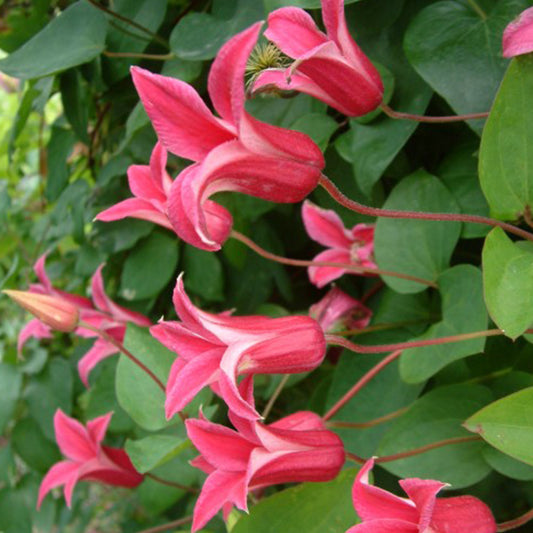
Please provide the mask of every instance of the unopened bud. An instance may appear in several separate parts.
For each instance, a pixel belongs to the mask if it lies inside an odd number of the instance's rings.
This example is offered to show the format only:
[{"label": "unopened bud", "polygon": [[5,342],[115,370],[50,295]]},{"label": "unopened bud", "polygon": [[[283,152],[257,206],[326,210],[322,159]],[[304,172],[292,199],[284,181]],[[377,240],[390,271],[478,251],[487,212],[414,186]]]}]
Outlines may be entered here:
[{"label": "unopened bud", "polygon": [[2,291],[22,307],[31,313],[42,322],[54,330],[65,332],[71,332],[75,330],[79,321],[79,312],[77,307],[65,300],[58,297],[26,291],[8,290]]}]

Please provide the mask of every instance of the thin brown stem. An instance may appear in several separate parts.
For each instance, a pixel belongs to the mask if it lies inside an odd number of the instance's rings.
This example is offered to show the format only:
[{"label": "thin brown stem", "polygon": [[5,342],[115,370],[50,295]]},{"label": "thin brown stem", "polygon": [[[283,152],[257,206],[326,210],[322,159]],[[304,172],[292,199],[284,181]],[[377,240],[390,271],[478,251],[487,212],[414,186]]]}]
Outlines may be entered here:
[{"label": "thin brown stem", "polygon": [[269,399],[266,405],[262,415],[263,419],[266,419],[270,413],[274,404],[277,399],[290,378],[290,374],[283,375],[283,377],[270,398]]},{"label": "thin brown stem", "polygon": [[533,234],[529,232],[510,224],[483,216],[448,213],[430,213],[414,211],[401,211],[370,207],[350,199],[343,194],[329,178],[322,174],[319,183],[330,195],[335,200],[341,205],[351,210],[364,215],[375,217],[380,217],[402,219],[410,219],[436,221],[448,221],[476,223],[504,229],[504,230],[528,240],[533,241]]},{"label": "thin brown stem", "polygon": [[515,529],[527,523],[533,519],[533,509],[518,517],[512,520],[497,524],[497,532],[503,532]]},{"label": "thin brown stem", "polygon": [[366,461],[367,460],[357,455],[350,452],[345,452],[345,455],[346,459],[350,460],[358,464],[364,464]]},{"label": "thin brown stem", "polygon": [[179,489],[188,492],[195,494],[199,493],[198,489],[180,484],[179,483],[164,479],[152,473],[146,473],[145,476],[161,484]]},{"label": "thin brown stem", "polygon": [[437,289],[436,283],[432,281],[423,279],[405,274],[380,269],[370,268],[350,264],[331,262],[301,260],[288,258],[269,252],[261,247],[249,238],[239,232],[232,230],[230,236],[244,244],[261,256],[267,259],[286,265],[300,267],[308,267],[312,266],[321,267],[329,267],[342,268],[347,271],[364,274],[373,274],[400,278],[420,283]]},{"label": "thin brown stem", "polygon": [[503,331],[499,329],[493,329],[475,332],[418,341],[412,341],[383,345],[367,346],[354,343],[342,337],[336,335],[326,334],[326,343],[341,346],[356,353],[364,353],[368,354],[379,353],[383,353],[395,350],[403,350],[413,348],[459,342],[484,337],[504,335]]},{"label": "thin brown stem", "polygon": [[402,352],[401,349],[393,352],[383,359],[359,379],[352,388],[347,391],[327,412],[322,418],[325,422],[330,419],[352,399],[358,392],[384,368],[389,364],[400,356]]},{"label": "thin brown stem", "polygon": [[138,533],[158,533],[166,531],[192,522],[193,518],[194,517],[191,516],[180,519],[158,526],[143,530]]},{"label": "thin brown stem", "polygon": [[108,334],[107,332],[82,321],[79,326],[97,333],[100,337],[114,346],[129,359],[146,373],[156,384],[165,394],[165,386],[153,372],[136,357],[121,343]]},{"label": "thin brown stem", "polygon": [[428,320],[421,320],[413,320],[382,324],[378,324],[359,329],[355,329],[347,330],[336,332],[336,335],[344,337],[351,336],[355,336],[373,332],[393,329],[410,325],[426,323],[428,322]]},{"label": "thin brown stem", "polygon": [[165,61],[171,59],[175,57],[173,53],[163,54],[149,54],[145,53],[123,52],[116,52],[104,51],[101,53],[107,57],[118,58],[135,58],[155,60]]},{"label": "thin brown stem", "polygon": [[465,121],[468,120],[485,118],[489,116],[489,112],[474,113],[461,115],[441,116],[429,116],[419,115],[396,111],[390,108],[387,104],[383,103],[379,106],[386,115],[394,119],[402,119],[425,123],[445,123]]},{"label": "thin brown stem", "polygon": [[390,413],[381,417],[365,422],[358,423],[354,422],[339,421],[337,420],[327,422],[327,427],[342,429],[364,429],[376,426],[394,419],[400,416],[406,412],[410,407],[405,407]]},{"label": "thin brown stem", "polygon": [[145,33],[164,46],[168,49],[169,45],[167,41],[158,35],[147,28],[128,18],[116,12],[109,9],[102,5],[96,0],[86,0],[98,9],[115,18]]}]

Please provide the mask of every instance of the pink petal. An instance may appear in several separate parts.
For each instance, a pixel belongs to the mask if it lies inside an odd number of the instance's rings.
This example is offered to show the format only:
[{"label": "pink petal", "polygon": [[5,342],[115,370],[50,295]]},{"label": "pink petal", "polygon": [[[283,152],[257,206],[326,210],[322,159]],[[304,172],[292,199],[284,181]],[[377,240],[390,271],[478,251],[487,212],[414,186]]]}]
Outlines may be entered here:
[{"label": "pink petal", "polygon": [[[321,266],[310,266],[308,270],[310,281],[320,289],[332,281],[344,275],[347,271],[343,268],[339,267]],[[313,261],[320,262],[329,262],[349,265],[353,263],[350,256],[350,251],[343,249],[329,249],[319,254],[313,258]]]},{"label": "pink petal", "polygon": [[398,497],[393,494],[378,487],[369,484],[369,473],[373,466],[375,460],[371,459],[362,466],[357,475],[352,490],[352,496],[355,509],[360,518],[364,521],[368,520],[389,519],[401,520],[409,523],[417,525],[419,516],[414,504],[409,500]]},{"label": "pink petal", "polygon": [[400,485],[415,505],[419,514],[419,527],[422,532],[429,526],[432,520],[432,516],[437,494],[447,484],[433,480],[423,480],[415,478],[411,478],[398,481]]},{"label": "pink petal", "polygon": [[188,84],[176,79],[151,73],[138,67],[132,67],[131,71],[134,83],[159,139],[167,150],[181,157],[195,161],[201,160],[215,147],[236,137],[231,125],[216,119],[195,90]]},{"label": "pink petal", "polygon": [[306,231],[312,239],[325,246],[335,248],[344,248],[349,249],[353,241],[349,233],[338,214],[332,210],[320,208],[306,199],[302,206],[302,217]]},{"label": "pink petal", "polygon": [[470,533],[496,533],[497,527],[494,518],[489,508],[483,502],[476,498],[471,496],[458,496],[460,497],[442,498],[436,500],[430,527],[434,528],[438,531],[464,531]]},{"label": "pink petal", "polygon": [[94,461],[90,464],[84,465],[84,472],[80,479],[92,481],[97,481],[108,485],[132,488],[137,486],[144,480],[144,476],[136,471],[125,451],[121,449],[108,447],[103,446],[103,451],[105,455],[100,459]]},{"label": "pink petal", "polygon": [[66,415],[59,408],[54,415],[54,424],[56,440],[61,452],[68,458],[74,461],[83,462],[93,459],[96,455],[98,451],[87,430],[80,422]]},{"label": "pink petal", "polygon": [[507,58],[532,52],[533,50],[533,6],[524,11],[513,21],[507,26],[503,34],[503,56]]},{"label": "pink petal", "polygon": [[[229,410],[228,413],[228,418],[232,424],[243,437],[252,442],[256,442],[259,444],[255,430],[256,424],[255,420],[238,416],[235,411]],[[253,375],[247,375],[240,383],[238,387],[240,395],[245,402],[255,410],[255,404],[253,392]]]},{"label": "pink petal", "polygon": [[107,222],[119,220],[130,217],[148,221],[164,227],[168,229],[173,230],[172,226],[166,215],[156,208],[148,201],[136,198],[130,198],[120,202],[98,214],[94,219]]},{"label": "pink petal", "polygon": [[244,477],[244,473],[238,472],[237,473],[231,472],[216,471],[208,477],[204,484],[200,495],[195,506],[192,528],[193,533],[199,530],[228,502],[233,502],[240,510],[247,510],[247,504],[246,500],[247,492],[247,488]]},{"label": "pink petal", "polygon": [[87,430],[92,440],[97,447],[103,441],[113,413],[111,412],[104,415],[88,421],[87,426]]},{"label": "pink petal", "polygon": [[33,269],[36,275],[40,282],[47,291],[50,292],[54,289],[53,288],[49,278],[46,272],[45,265],[47,254],[45,253],[39,257],[35,264],[34,263]]},{"label": "pink petal", "polygon": [[391,519],[379,519],[377,520],[372,520],[356,525],[345,532],[348,533],[419,533],[418,525],[401,520]]},{"label": "pink petal", "polygon": [[129,187],[133,195],[141,199],[149,200],[153,199],[164,204],[166,201],[166,196],[162,190],[161,184],[156,181],[149,166],[143,165],[131,165],[127,170]]},{"label": "pink petal", "polygon": [[72,491],[78,479],[78,464],[70,461],[62,461],[52,466],[43,479],[39,488],[37,504],[37,509],[39,509],[45,496],[54,488],[61,485],[65,485],[65,489],[64,492],[67,505],[69,508],[71,505]]},{"label": "pink petal", "polygon": [[296,59],[311,49],[324,43],[327,42],[327,36],[318,30],[311,16],[302,9],[291,7],[274,10],[268,17],[268,27],[265,33],[265,37],[273,42],[288,56]]},{"label": "pink petal", "polygon": [[326,427],[322,418],[315,413],[307,411],[301,411],[287,416],[269,425],[268,428],[273,428],[297,431],[318,430],[325,430]]},{"label": "pink petal", "polygon": [[211,67],[208,80],[208,91],[214,106],[217,111],[224,120],[235,125],[239,123],[241,114],[244,109],[244,72],[248,58],[254,47],[263,22],[257,22],[245,30],[237,34],[221,47]]},{"label": "pink petal", "polygon": [[21,352],[24,345],[28,339],[33,337],[38,339],[45,338],[52,338],[52,333],[50,328],[41,322],[37,319],[31,319],[22,329],[19,334],[17,344],[17,348],[19,353]]},{"label": "pink petal", "polygon": [[169,191],[172,181],[166,170],[167,160],[167,153],[163,146],[160,142],[157,142],[152,152],[150,159],[150,168],[153,180],[158,184],[159,188],[164,194],[165,200]]},{"label": "pink petal", "polygon": [[116,354],[119,350],[112,344],[102,339],[97,339],[90,350],[78,361],[78,371],[81,380],[86,387],[89,387],[89,380],[88,382],[89,375],[93,368],[102,360]]}]

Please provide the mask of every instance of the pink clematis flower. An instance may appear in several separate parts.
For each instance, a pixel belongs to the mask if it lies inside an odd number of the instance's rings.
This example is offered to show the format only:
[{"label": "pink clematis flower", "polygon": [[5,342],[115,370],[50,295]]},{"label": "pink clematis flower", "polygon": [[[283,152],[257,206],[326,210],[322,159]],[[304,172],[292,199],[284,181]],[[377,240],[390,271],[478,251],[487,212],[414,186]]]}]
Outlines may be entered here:
[{"label": "pink clematis flower", "polygon": [[[127,322],[132,322],[138,325],[147,327],[151,325],[151,321],[142,314],[128,310],[112,301],[105,293],[102,275],[102,270],[104,265],[100,265],[93,276],[91,281],[93,301],[81,296],[68,293],[54,288],[46,272],[45,267],[46,254],[38,259],[34,266],[34,270],[40,283],[30,285],[29,292],[38,295],[47,295],[64,304],[77,309],[79,320],[96,328],[104,331],[118,342],[123,343]],[[114,354],[118,353],[118,349],[111,343],[99,337],[90,350],[79,360],[78,367],[80,377],[84,384],[88,387],[88,376],[98,362]],[[52,338],[52,329],[61,330],[36,318],[30,321],[21,331],[18,338],[18,347],[19,353],[29,338]],[[76,335],[89,338],[98,337],[98,333],[80,325],[73,330]]]},{"label": "pink clematis flower", "polygon": [[150,329],[153,336],[168,348],[179,355],[171,369],[167,384],[165,410],[168,419],[186,406],[203,387],[212,385],[232,410],[243,418],[256,419],[260,417],[251,403],[241,396],[237,386],[237,375],[242,374],[285,374],[309,371],[321,364],[325,354],[325,339],[320,325],[310,317],[300,316],[273,318],[258,316],[234,317],[224,313],[217,315],[202,311],[193,305],[184,290],[182,276],[179,276],[173,297],[176,311],[181,322],[169,321],[160,323]]},{"label": "pink clematis flower", "polygon": [[438,481],[413,478],[402,480],[399,483],[409,498],[401,498],[389,492],[369,484],[369,473],[374,463],[373,459],[367,462],[358,473],[353,488],[353,502],[357,513],[363,522],[349,529],[347,533],[495,533],[497,528],[494,518],[489,508],[477,498],[470,496],[465,496],[437,499],[437,494],[446,484]]},{"label": "pink clematis flower", "polygon": [[48,472],[42,480],[39,490],[37,508],[40,508],[42,502],[47,493],[55,487],[64,485],[64,494],[67,506],[71,506],[72,494],[76,483],[81,480],[96,481],[106,484],[125,487],[135,487],[143,481],[143,476],[136,471],[125,451],[121,449],[108,447],[101,444],[104,438],[112,413],[90,420],[86,427],[76,420],[66,415],[59,408],[54,415],[54,424],[56,439],[60,450],[67,459],[55,464]]},{"label": "pink clematis flower", "polygon": [[98,214],[94,219],[107,222],[131,217],[150,221],[172,230],[167,214],[167,199],[172,184],[172,180],[166,171],[167,153],[160,143],[157,143],[152,152],[149,165],[131,165],[128,170],[128,180],[130,189],[135,197],[124,200]]},{"label": "pink clematis flower", "polygon": [[[233,505],[247,511],[247,495],[249,491],[280,483],[315,481],[327,481],[335,478],[344,464],[345,454],[342,442],[336,434],[328,430],[319,416],[311,412],[298,412],[269,425],[240,418],[230,411],[230,418],[237,431],[211,422],[202,417],[198,419],[189,419],[185,422],[189,438],[201,454],[190,463],[209,475],[195,505],[192,532],[200,529],[222,508],[226,517]],[[243,394],[253,403],[252,380],[248,377],[240,384]]]},{"label": "pink clematis flower", "polygon": [[383,99],[383,86],[379,73],[352,38],[348,30],[344,14],[344,0],[322,0],[322,12],[327,35],[320,31],[310,15],[300,8],[288,7],[273,11],[268,18],[268,28],[264,35],[272,41],[288,56],[296,60],[287,70],[267,69],[259,76],[254,85],[254,90],[273,85],[280,89],[301,91],[319,99],[347,116],[361,116],[377,108]]},{"label": "pink clematis flower", "polygon": [[310,307],[309,312],[310,316],[318,321],[325,333],[330,333],[339,331],[345,329],[361,329],[366,327],[369,323],[372,315],[372,311],[360,302],[334,286],[320,301]]},{"label": "pink clematis flower", "polygon": [[221,118],[214,115],[191,86],[179,80],[151,73],[137,67],[131,68],[135,85],[160,141],[167,150],[179,156],[197,162],[180,173],[172,185],[168,200],[168,217],[176,233],[188,243],[206,250],[218,250],[231,232],[232,216],[225,208],[209,199],[213,194],[223,191],[234,191],[276,202],[288,203],[301,201],[316,187],[324,164],[324,157],[316,145],[306,134],[277,127],[258,121],[244,110],[244,72],[247,60],[257,39],[262,23],[257,23],[230,39],[221,49],[210,70],[208,81],[208,91],[214,106]]},{"label": "pink clematis flower", "polygon": [[512,22],[505,28],[503,35],[503,57],[510,58],[515,56],[533,52],[533,6],[524,11]]},{"label": "pink clematis flower", "polygon": [[[357,224],[351,230],[346,229],[340,217],[332,210],[321,209],[307,200],[302,206],[302,217],[306,231],[312,239],[329,248],[329,249],[317,255],[313,260],[318,261],[341,263],[370,268],[378,268],[373,259],[374,245],[374,225],[366,224]],[[345,274],[350,272],[341,267],[333,267],[311,266],[308,271],[311,282],[320,288]]]}]

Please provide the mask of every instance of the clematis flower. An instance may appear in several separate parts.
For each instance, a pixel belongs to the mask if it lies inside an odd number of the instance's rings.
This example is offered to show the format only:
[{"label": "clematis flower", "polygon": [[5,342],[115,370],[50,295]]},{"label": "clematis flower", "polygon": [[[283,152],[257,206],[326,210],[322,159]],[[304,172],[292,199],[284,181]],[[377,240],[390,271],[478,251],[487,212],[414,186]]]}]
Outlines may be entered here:
[{"label": "clematis flower", "polygon": [[[185,423],[189,438],[201,454],[190,463],[208,474],[194,510],[192,532],[199,530],[222,508],[226,517],[233,505],[242,510],[247,510],[247,495],[249,491],[280,483],[316,481],[327,481],[336,477],[343,465],[345,453],[342,442],[336,434],[326,429],[322,419],[313,412],[298,412],[269,425],[244,419],[230,411],[230,419],[238,431],[208,421],[203,416],[199,419],[188,419]],[[252,378],[246,378],[241,385],[242,394],[253,401]]]},{"label": "clematis flower", "polygon": [[265,36],[279,47],[283,53],[295,60],[294,64],[286,69],[267,69],[257,79],[253,87],[254,91],[271,84],[282,90],[294,90],[306,93],[325,102],[347,116],[360,116],[370,112],[379,106],[383,97],[383,86],[379,73],[352,38],[348,30],[344,14],[344,0],[322,0],[322,15],[327,34],[320,31],[310,15],[300,8],[288,7],[273,11],[268,18],[268,28],[265,32]]},{"label": "clematis flower", "polygon": [[56,439],[60,450],[67,459],[54,464],[43,479],[39,489],[37,508],[40,508],[43,499],[53,488],[64,485],[64,495],[68,507],[70,507],[74,488],[77,482],[82,480],[95,481],[110,485],[134,488],[144,480],[143,476],[136,471],[125,451],[121,449],[108,447],[102,444],[112,413],[90,420],[86,427],[76,420],[66,415],[59,408],[54,415],[54,424]]},{"label": "clematis flower", "polygon": [[320,301],[310,307],[309,311],[309,315],[318,321],[325,333],[330,333],[345,329],[361,329],[366,327],[369,323],[372,315],[372,311],[361,303],[336,287],[333,287]]},{"label": "clematis flower", "polygon": [[465,496],[437,499],[437,494],[446,484],[438,481],[413,478],[401,480],[399,483],[409,498],[401,498],[389,492],[369,484],[369,473],[375,461],[369,460],[360,470],[355,481],[352,494],[355,510],[363,522],[349,529],[346,533],[464,533],[495,533],[497,528],[494,518],[489,508],[477,498],[470,496]]},{"label": "clematis flower", "polygon": [[232,410],[243,418],[256,419],[260,417],[251,403],[242,397],[237,387],[237,376],[243,374],[287,374],[309,371],[321,364],[325,354],[325,339],[320,325],[310,317],[296,316],[277,318],[258,316],[232,317],[225,313],[217,315],[205,312],[195,307],[186,295],[181,275],[174,290],[173,301],[180,322],[172,321],[161,322],[150,329],[151,334],[160,342],[179,356],[172,366],[166,388],[165,408],[167,420],[185,407],[201,389],[208,385],[212,385]]},{"label": "clematis flower", "polygon": [[172,184],[172,180],[166,171],[167,153],[160,143],[157,143],[152,152],[149,165],[133,165],[128,168],[128,180],[130,189],[134,197],[122,201],[98,214],[95,218],[101,221],[112,221],[130,217],[151,221],[168,229],[172,229],[167,213],[167,199]]},{"label": "clematis flower", "polygon": [[503,35],[503,57],[510,58],[515,56],[533,52],[533,6],[524,11],[512,22],[505,28]]},{"label": "clematis flower", "polygon": [[151,73],[138,67],[132,67],[133,81],[160,141],[165,148],[172,153],[195,162],[180,173],[173,183],[168,198],[168,217],[176,233],[188,243],[206,250],[218,250],[231,232],[232,218],[227,209],[209,199],[214,193],[225,191],[234,191],[276,202],[288,203],[301,201],[316,187],[324,164],[324,157],[316,145],[306,134],[277,127],[258,121],[244,110],[244,73],[247,61],[259,34],[261,23],[257,23],[232,38],[221,48],[210,70],[208,81],[208,91],[215,109],[221,117],[214,115],[191,86],[179,80]]},{"label": "clematis flower", "polygon": [[[351,230],[346,229],[340,217],[332,210],[321,209],[307,200],[302,206],[302,216],[305,228],[308,234],[312,239],[329,248],[329,249],[317,255],[313,260],[318,261],[341,263],[370,268],[378,268],[373,259],[374,245],[374,225],[366,224],[357,224]],[[320,288],[345,274],[351,272],[341,267],[333,267],[311,266],[308,270],[310,281]]]},{"label": "clematis flower", "polygon": [[[38,259],[34,266],[34,270],[39,280],[38,284],[31,284],[28,293],[49,298],[55,303],[55,309],[61,308],[69,311],[69,318],[64,318],[65,324],[77,314],[75,326],[79,321],[104,331],[118,342],[123,343],[127,322],[132,322],[140,326],[151,326],[151,321],[142,314],[130,311],[112,301],[105,293],[102,275],[102,270],[104,265],[100,265],[91,279],[93,301],[81,296],[68,293],[55,288],[48,277],[45,267],[46,254]],[[37,313],[37,318],[31,320],[21,331],[18,338],[18,347],[19,353],[29,338],[52,338],[52,330],[67,331],[73,331],[76,335],[88,338],[97,337],[98,333],[81,325],[74,328],[62,329],[61,324],[55,324],[45,320]],[[97,363],[109,356],[118,353],[118,349],[110,342],[98,337],[92,347],[80,360],[78,364],[78,369],[82,382],[88,387],[88,376]]]}]

